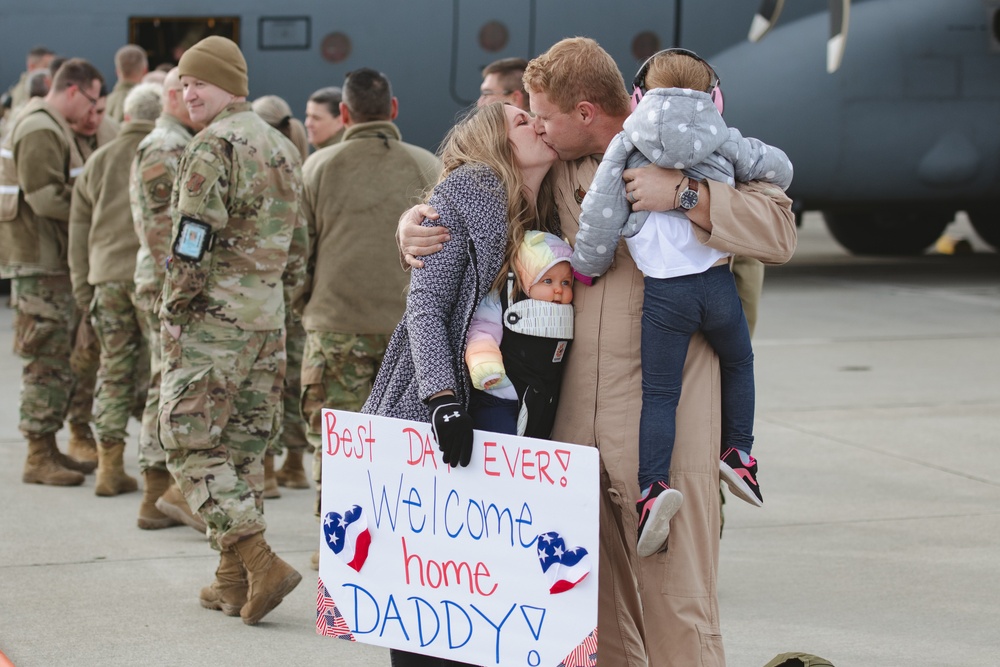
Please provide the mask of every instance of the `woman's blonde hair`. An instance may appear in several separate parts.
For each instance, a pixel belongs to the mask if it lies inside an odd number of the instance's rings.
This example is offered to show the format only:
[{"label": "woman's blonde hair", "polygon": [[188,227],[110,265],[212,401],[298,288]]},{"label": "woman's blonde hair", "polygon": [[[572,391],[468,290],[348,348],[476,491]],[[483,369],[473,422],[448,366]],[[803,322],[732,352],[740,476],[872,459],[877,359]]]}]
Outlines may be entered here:
[{"label": "woman's blonde hair", "polygon": [[517,162],[514,148],[508,137],[506,115],[503,103],[496,102],[472,110],[450,130],[442,143],[439,154],[444,167],[440,182],[456,169],[464,165],[479,164],[490,168],[500,180],[507,202],[508,224],[508,237],[503,266],[492,286],[497,290],[505,284],[508,271],[512,271],[514,253],[524,239],[525,232],[533,229],[551,232],[561,237],[550,177],[546,176],[536,198],[526,189],[523,177]]}]

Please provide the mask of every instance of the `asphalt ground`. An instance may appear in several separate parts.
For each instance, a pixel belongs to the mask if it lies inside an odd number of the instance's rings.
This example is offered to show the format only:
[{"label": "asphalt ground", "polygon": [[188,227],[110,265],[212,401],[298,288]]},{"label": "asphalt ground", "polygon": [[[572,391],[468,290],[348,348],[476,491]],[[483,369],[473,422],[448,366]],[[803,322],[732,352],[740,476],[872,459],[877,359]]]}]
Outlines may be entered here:
[{"label": "asphalt ground", "polygon": [[[729,666],[760,667],[778,653],[801,650],[825,657],[838,666],[992,666],[1000,663],[1000,383],[1000,256],[988,251],[960,218],[951,231],[970,240],[974,254],[900,259],[850,257],[831,240],[815,215],[806,215],[797,255],[788,266],[768,269],[755,343],[757,390],[756,452],[765,504],[760,510],[728,498],[719,576],[720,614]],[[198,605],[198,590],[212,579],[217,559],[202,536],[187,527],[141,532],[135,523],[140,493],[102,499],[93,495],[93,475],[78,488],[53,488],[20,483],[26,448],[16,426],[20,362],[11,352],[12,310],[0,306],[0,643],[0,650],[16,667],[151,665],[388,665],[386,650],[315,635],[316,578],[308,563],[319,533],[312,515],[313,491],[283,490],[283,498],[267,502],[268,540],[279,554],[303,573],[303,583],[255,628]],[[139,424],[132,422],[127,470],[136,476],[135,442]]]}]

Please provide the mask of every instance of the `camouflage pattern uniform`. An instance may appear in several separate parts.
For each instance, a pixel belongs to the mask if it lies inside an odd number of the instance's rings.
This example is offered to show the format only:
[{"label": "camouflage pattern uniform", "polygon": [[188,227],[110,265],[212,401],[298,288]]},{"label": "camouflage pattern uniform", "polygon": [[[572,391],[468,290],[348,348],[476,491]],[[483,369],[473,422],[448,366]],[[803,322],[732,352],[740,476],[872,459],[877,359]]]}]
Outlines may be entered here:
[{"label": "camouflage pattern uniform", "polygon": [[136,120],[125,123],[119,136],[93,154],[75,184],[69,226],[69,261],[77,306],[87,311],[99,342],[100,356],[97,378],[99,385],[94,403],[96,432],[101,442],[124,442],[127,436],[126,427],[133,407],[141,360],[142,337],[136,309],[132,303],[134,265],[139,243],[134,234],[128,194],[129,164],[141,140],[153,129],[153,122]]},{"label": "camouflage pattern uniform", "polygon": [[[184,217],[210,225],[215,239],[199,261],[183,259],[175,252],[169,261],[160,309],[163,364],[158,436],[167,453],[168,466],[190,506],[208,523],[211,546],[224,551],[267,528],[263,516],[263,458],[269,441],[275,433],[286,363],[284,344],[285,305],[304,280],[308,236],[298,207],[302,191],[300,159],[286,139],[257,116],[247,101],[232,102],[190,143],[182,156],[172,197],[173,211],[172,237],[176,239]],[[176,340],[166,325],[182,327]]]},{"label": "camouflage pattern uniform", "polygon": [[155,128],[139,145],[131,167],[130,184],[130,199],[133,221],[140,245],[136,258],[134,304],[140,313],[140,322],[150,355],[148,391],[141,422],[139,444],[139,466],[141,471],[152,469],[166,470],[166,455],[157,438],[157,418],[162,370],[160,328],[157,303],[163,284],[166,258],[170,253],[172,219],[171,194],[181,156],[192,137],[191,131],[178,120],[170,115],[162,115],[156,122]]},{"label": "camouflage pattern uniform", "polygon": [[[310,330],[306,334],[305,350],[302,365],[301,413],[305,417],[309,441],[318,451],[322,452],[321,439],[322,429],[321,414],[324,407],[356,412],[360,412],[371,391],[373,382],[380,366],[391,334],[348,334]],[[317,484],[321,479],[321,456],[316,456],[313,463],[313,474]]]},{"label": "camouflage pattern uniform", "polygon": [[283,386],[282,415],[282,423],[279,437],[272,439],[268,452],[275,455],[281,455],[286,449],[290,450],[313,451],[313,446],[307,438],[305,421],[300,410],[301,390],[301,374],[306,343],[306,333],[300,318],[296,317],[286,303],[286,343],[287,368]]},{"label": "camouflage pattern uniform", "polygon": [[[84,432],[89,433],[94,405],[101,351],[99,341],[95,338],[86,344],[78,336],[80,324],[89,316],[89,307],[75,307],[72,318],[72,348],[70,356],[70,365],[76,380],[70,398],[66,420],[74,428],[74,432]],[[105,116],[96,134],[88,137],[73,133],[73,164],[81,166],[72,168],[70,173],[73,178],[81,174],[85,163],[97,149],[113,140],[119,131],[119,124]]]},{"label": "camouflage pattern uniform", "polygon": [[4,195],[1,212],[4,220],[0,225],[0,276],[10,278],[16,299],[15,332],[15,351],[22,359],[19,429],[29,438],[56,433],[65,421],[75,378],[70,362],[74,331],[74,305],[66,253],[68,242],[67,226],[73,181],[82,164],[79,154],[72,149],[72,132],[64,118],[41,98],[34,98],[26,104],[4,141],[2,154]]}]

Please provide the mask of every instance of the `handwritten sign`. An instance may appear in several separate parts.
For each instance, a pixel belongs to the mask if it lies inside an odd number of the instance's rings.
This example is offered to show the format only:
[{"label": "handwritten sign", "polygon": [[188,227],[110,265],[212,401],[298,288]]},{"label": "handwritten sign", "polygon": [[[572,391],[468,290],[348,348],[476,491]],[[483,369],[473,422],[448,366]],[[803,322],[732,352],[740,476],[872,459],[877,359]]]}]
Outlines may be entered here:
[{"label": "handwritten sign", "polygon": [[593,448],[477,431],[470,467],[452,469],[443,463],[429,424],[324,409],[323,472],[317,630],[322,634],[480,665],[570,666],[596,664],[598,565],[598,451]]}]

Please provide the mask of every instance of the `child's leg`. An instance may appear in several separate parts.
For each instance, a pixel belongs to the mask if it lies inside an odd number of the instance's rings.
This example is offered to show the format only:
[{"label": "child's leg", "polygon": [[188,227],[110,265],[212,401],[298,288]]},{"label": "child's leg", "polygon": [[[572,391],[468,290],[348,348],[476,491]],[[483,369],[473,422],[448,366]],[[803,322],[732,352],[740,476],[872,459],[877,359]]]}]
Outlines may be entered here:
[{"label": "child's leg", "polygon": [[470,396],[469,407],[469,413],[473,420],[474,429],[480,430],[515,435],[517,430],[517,419],[519,407],[518,401],[501,399],[482,391],[473,389]]},{"label": "child's leg", "polygon": [[704,336],[719,357],[721,370],[722,449],[735,448],[746,454],[750,454],[753,442],[753,433],[755,402],[753,355],[748,326],[736,288],[734,279],[727,266],[711,268],[703,274],[706,291],[706,311],[702,331]]},{"label": "child's leg", "polygon": [[641,331],[642,404],[639,438],[639,483],[641,492],[657,481],[668,481],[676,428],[676,411],[681,389],[681,377],[691,336],[701,325],[699,300],[694,289],[698,276],[686,276],[670,279],[646,278]]}]

